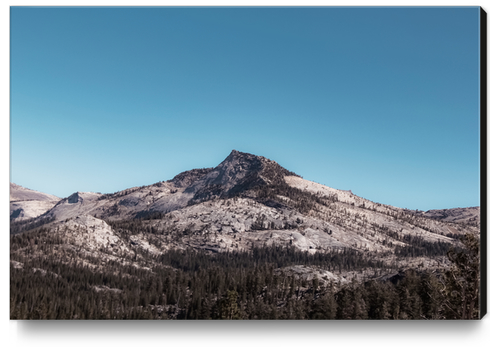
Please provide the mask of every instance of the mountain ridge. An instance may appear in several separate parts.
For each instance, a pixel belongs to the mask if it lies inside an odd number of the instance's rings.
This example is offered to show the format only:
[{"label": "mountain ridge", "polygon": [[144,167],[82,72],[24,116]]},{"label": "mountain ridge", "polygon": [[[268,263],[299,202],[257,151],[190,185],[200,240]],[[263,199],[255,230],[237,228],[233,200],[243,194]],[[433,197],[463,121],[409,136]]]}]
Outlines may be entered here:
[{"label": "mountain ridge", "polygon": [[[360,283],[369,287],[370,282],[402,281],[415,273],[440,275],[451,266],[447,251],[460,248],[466,235],[478,237],[480,230],[474,219],[479,217],[479,208],[423,212],[413,211],[369,201],[345,190],[340,190],[309,181],[287,170],[272,160],[234,151],[214,168],[187,170],[169,180],[108,194],[76,191],[36,217],[28,219],[11,219],[11,270],[19,286],[25,286],[33,277],[46,291],[54,282],[59,289],[76,277],[70,303],[77,305],[80,292],[88,299],[94,292],[103,302],[105,293],[114,295],[113,305],[118,309],[112,316],[132,317],[142,307],[154,317],[179,317],[192,300],[197,310],[207,305],[200,299],[196,284],[204,281],[215,288],[207,299],[218,311],[228,299],[223,293],[252,291],[256,297],[240,301],[253,305],[254,300],[260,300],[289,317],[290,311],[276,295],[296,295],[292,302],[320,303],[316,295],[318,288],[324,293],[341,293],[346,287]],[[81,304],[76,317],[94,317]],[[31,317],[22,312],[24,306],[16,304],[16,317]],[[36,286],[28,290],[36,305]],[[265,300],[269,288],[275,288],[273,296]],[[176,291],[170,282],[175,283],[185,278]],[[23,302],[22,295],[14,294],[16,302]],[[407,308],[402,316],[408,318],[411,312]],[[231,274],[234,279],[219,285]],[[398,320],[398,311],[394,310],[391,316]],[[121,298],[132,304],[121,306]],[[73,317],[73,311],[60,316]],[[242,265],[248,266],[245,277]]]},{"label": "mountain ridge", "polygon": [[[80,212],[96,215],[102,218],[110,218],[122,212],[121,217],[131,218],[148,216],[154,213],[165,213],[215,199],[223,199],[235,197],[251,198],[266,204],[281,206],[288,206],[288,201],[293,201],[285,195],[306,195],[303,199],[337,199],[341,195],[343,201],[355,206],[368,206],[369,208],[387,206],[398,211],[404,210],[422,217],[426,217],[442,221],[449,210],[430,210],[425,212],[408,210],[372,202],[357,196],[349,190],[340,190],[305,180],[298,175],[284,168],[274,161],[264,157],[233,150],[224,160],[215,167],[184,171],[167,181],[163,181],[147,186],[129,188],[115,193],[106,194],[87,192],[75,192],[66,198],[62,199],[43,193],[38,193],[41,198],[53,197],[58,200],[51,200],[49,207],[36,214],[34,218],[45,213],[54,218],[70,218]],[[479,221],[479,208],[456,208],[454,213],[465,214],[465,219],[460,216],[459,221]],[[92,201],[110,200],[115,198],[117,201],[109,207],[105,204],[96,204],[87,209],[81,207]],[[12,205],[15,201],[11,201],[11,220],[16,218],[12,214]],[[75,206],[79,206],[78,211],[71,211]],[[35,191],[24,189],[32,193],[36,195]],[[458,221],[457,217],[450,221]],[[11,187],[17,186],[11,182]],[[52,206],[52,201],[57,202]],[[310,207],[304,207],[305,211]]]},{"label": "mountain ridge", "polygon": [[[376,203],[357,196],[350,191],[339,190],[306,180],[281,166],[276,162],[267,158],[233,150],[225,159],[214,168],[196,169],[185,171],[166,181],[158,182],[149,186],[135,187],[111,194],[84,192],[77,192],[59,201],[41,215],[48,220],[54,219],[61,221],[81,215],[88,215],[105,220],[127,220],[137,218],[147,219],[179,211],[183,212],[198,209],[209,209],[203,203],[210,202],[212,208],[217,208],[221,201],[232,199],[238,210],[245,214],[233,222],[234,230],[266,229],[289,230],[299,226],[295,219],[308,219],[314,230],[335,230],[335,224],[358,225],[355,231],[342,227],[357,242],[347,242],[350,246],[360,244],[368,248],[380,248],[359,235],[364,233],[358,231],[367,222],[361,223],[357,219],[364,216],[375,230],[380,220],[387,225],[396,225],[401,223],[391,220],[395,215],[415,223],[418,228],[423,228],[417,233],[429,239],[437,239],[462,232],[457,227],[446,224],[434,213],[421,214],[413,211]],[[245,216],[251,205],[260,206],[256,211],[257,216]],[[465,219],[461,222],[475,221],[476,215],[472,214],[470,219]],[[185,229],[185,224],[203,225],[207,223],[181,223]],[[275,215],[278,210],[283,217],[281,221]],[[218,216],[213,223],[219,224]],[[326,245],[332,243],[324,239]],[[433,234],[432,229],[440,230]],[[407,228],[401,226],[398,230]],[[235,203],[239,198],[240,204]]]},{"label": "mountain ridge", "polygon": [[10,182],[10,220],[24,220],[37,217],[48,211],[57,204],[57,202],[61,200],[59,197],[49,194],[40,192],[27,188],[21,186],[14,183]]}]

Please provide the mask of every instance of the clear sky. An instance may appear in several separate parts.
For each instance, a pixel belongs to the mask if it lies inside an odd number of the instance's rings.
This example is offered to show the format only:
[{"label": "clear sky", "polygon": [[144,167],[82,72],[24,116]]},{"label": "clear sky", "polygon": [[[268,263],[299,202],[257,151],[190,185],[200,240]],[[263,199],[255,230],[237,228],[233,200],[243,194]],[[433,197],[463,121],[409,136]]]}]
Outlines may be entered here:
[{"label": "clear sky", "polygon": [[305,178],[334,188],[350,190],[360,196],[377,202],[419,210],[474,206],[480,205],[479,116],[479,8],[185,8],[59,8],[11,7],[10,46],[10,180],[25,187],[64,197],[76,191],[92,191],[108,193],[170,179],[184,170],[216,166],[234,149],[268,157]]}]

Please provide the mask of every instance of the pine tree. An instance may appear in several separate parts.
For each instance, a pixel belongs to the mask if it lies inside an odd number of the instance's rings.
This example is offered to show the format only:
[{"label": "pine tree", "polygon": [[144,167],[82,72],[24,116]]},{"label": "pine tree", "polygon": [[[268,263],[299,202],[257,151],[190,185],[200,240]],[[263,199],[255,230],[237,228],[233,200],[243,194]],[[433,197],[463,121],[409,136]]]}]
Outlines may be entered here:
[{"label": "pine tree", "polygon": [[226,295],[220,302],[219,308],[220,314],[220,319],[225,319],[229,320],[236,319],[240,319],[241,317],[240,311],[239,307],[237,303],[237,299],[238,295],[236,291],[232,290],[228,290]]},{"label": "pine tree", "polygon": [[480,278],[479,267],[480,259],[479,254],[480,244],[480,240],[477,236],[470,234],[466,234],[462,239],[464,248],[458,251],[452,247],[448,253],[448,258],[453,263],[451,269],[445,272],[445,288],[443,289],[444,299],[443,305],[446,319],[479,319],[479,286]]}]

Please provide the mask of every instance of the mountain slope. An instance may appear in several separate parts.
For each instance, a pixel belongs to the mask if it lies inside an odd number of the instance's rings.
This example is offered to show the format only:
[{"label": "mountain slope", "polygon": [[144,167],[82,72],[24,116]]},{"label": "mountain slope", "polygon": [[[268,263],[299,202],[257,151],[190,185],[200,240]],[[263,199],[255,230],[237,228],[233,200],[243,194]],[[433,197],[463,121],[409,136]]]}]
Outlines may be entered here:
[{"label": "mountain slope", "polygon": [[13,183],[10,183],[10,220],[23,220],[37,217],[43,214],[54,206],[60,199],[56,196],[28,189]]},{"label": "mountain slope", "polygon": [[437,210],[429,210],[421,213],[426,217],[437,220],[455,223],[467,224],[480,228],[480,207],[468,207],[466,208],[457,208]]},{"label": "mountain slope", "polygon": [[32,190],[21,186],[14,183],[10,183],[10,202],[25,201],[33,200],[40,201],[57,201],[61,199],[53,195],[48,194]]},{"label": "mountain slope", "polygon": [[79,214],[87,214],[107,219],[121,219],[141,217],[156,213],[164,213],[186,207],[190,204],[194,204],[213,199],[236,196],[253,188],[267,185],[275,181],[281,181],[285,175],[295,175],[271,160],[261,157],[239,152],[234,150],[226,159],[215,168],[205,169],[195,169],[181,173],[169,181],[159,182],[149,186],[131,188],[112,194],[77,193],[61,201],[47,214],[60,220],[69,218]]}]

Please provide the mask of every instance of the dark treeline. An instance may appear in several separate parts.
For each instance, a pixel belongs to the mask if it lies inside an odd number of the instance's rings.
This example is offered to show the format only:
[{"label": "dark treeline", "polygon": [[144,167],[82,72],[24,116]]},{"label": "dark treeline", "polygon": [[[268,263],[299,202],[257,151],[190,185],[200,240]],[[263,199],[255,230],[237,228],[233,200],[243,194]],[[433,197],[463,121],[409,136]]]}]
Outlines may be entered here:
[{"label": "dark treeline", "polygon": [[[83,259],[76,256],[75,250],[71,256],[50,255],[49,248],[44,242],[52,243],[53,248],[62,244],[62,238],[43,238],[41,243],[36,235],[14,235],[13,249],[42,246],[46,257],[25,257],[14,251],[12,258],[10,282],[10,319],[462,319],[474,319],[478,317],[478,247],[476,241],[469,240],[467,251],[450,251],[455,268],[445,274],[406,271],[383,281],[374,280],[363,283],[356,281],[337,287],[317,278],[308,281],[276,270],[278,265],[303,264],[324,264],[334,260],[334,255],[313,256],[285,247],[254,248],[250,253],[232,252],[212,255],[201,251],[172,251],[151,260],[151,269],[140,265],[87,256]],[[357,255],[337,253],[340,258],[358,259],[358,266],[371,265]],[[37,236],[48,235],[41,230]],[[150,255],[140,254],[149,260]]]},{"label": "dark treeline", "polygon": [[406,235],[402,238],[406,245],[402,246],[396,245],[395,248],[395,255],[403,257],[412,257],[427,256],[429,257],[446,255],[451,247],[451,244],[444,242],[439,241],[435,242],[430,242],[425,240],[419,236]]},{"label": "dark treeline", "polygon": [[218,266],[224,269],[246,268],[247,269],[254,268],[259,264],[267,264],[277,268],[295,265],[316,266],[320,267],[329,271],[340,271],[344,270],[348,271],[369,268],[385,268],[383,262],[374,260],[355,250],[349,249],[341,249],[335,252],[311,254],[307,252],[301,251],[292,246],[267,246],[265,247],[253,247],[250,252],[226,252],[210,255],[202,251],[189,250],[185,251],[179,250],[169,250],[164,254],[157,257],[158,261],[184,271],[195,271],[199,269]]},{"label": "dark treeline", "polygon": [[55,220],[55,217],[43,216],[27,219],[19,221],[12,221],[11,219],[10,226],[10,234],[17,234],[37,228],[38,228]]},{"label": "dark treeline", "polygon": [[[291,186],[282,181],[278,182],[273,184],[259,186],[254,188],[254,192],[256,195],[256,200],[266,204],[272,202],[288,205],[302,213],[306,213],[315,208],[316,203],[326,206],[338,201],[337,195],[325,196],[314,194]],[[288,202],[286,202],[277,196],[283,196],[289,198]]]}]

